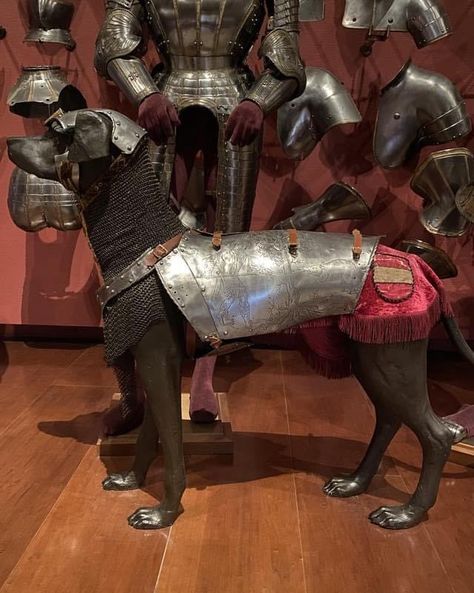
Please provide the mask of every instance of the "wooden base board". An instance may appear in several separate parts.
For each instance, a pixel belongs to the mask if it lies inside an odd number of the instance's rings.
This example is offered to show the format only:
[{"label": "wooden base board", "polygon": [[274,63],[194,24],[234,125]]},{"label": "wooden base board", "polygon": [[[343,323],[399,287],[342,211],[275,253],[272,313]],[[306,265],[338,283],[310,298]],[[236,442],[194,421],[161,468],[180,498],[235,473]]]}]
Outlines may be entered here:
[{"label": "wooden base board", "polygon": [[463,441],[452,446],[451,455],[450,453],[449,461],[462,465],[470,467],[474,467],[474,439],[467,439]]},{"label": "wooden base board", "polygon": [[[233,444],[232,429],[228,410],[226,393],[216,393],[219,409],[217,422],[206,424],[198,424],[191,422],[189,412],[189,394],[182,393],[182,417],[184,450],[185,454],[206,455],[233,455]],[[122,456],[134,456],[139,428],[124,435],[109,437],[103,437],[98,440],[99,457]],[[113,401],[120,399],[120,394],[114,394]]]}]

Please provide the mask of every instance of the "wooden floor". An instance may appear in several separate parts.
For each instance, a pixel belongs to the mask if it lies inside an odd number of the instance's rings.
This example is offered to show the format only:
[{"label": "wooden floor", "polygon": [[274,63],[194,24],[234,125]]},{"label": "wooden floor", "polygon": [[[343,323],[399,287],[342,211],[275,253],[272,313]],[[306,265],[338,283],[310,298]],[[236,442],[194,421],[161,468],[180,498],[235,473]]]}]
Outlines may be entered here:
[{"label": "wooden floor", "polygon": [[[367,514],[382,503],[404,501],[416,485],[421,455],[413,437],[405,430],[397,436],[368,494],[349,500],[328,499],[320,490],[328,476],[353,469],[362,454],[371,432],[374,415],[355,379],[329,381],[316,376],[297,353],[262,350],[243,352],[220,362],[215,389],[227,391],[235,439],[234,464],[217,457],[188,458],[189,487],[184,498],[185,512],[171,529],[159,532],[138,532],[127,526],[126,516],[139,506],[149,505],[160,492],[159,462],[144,492],[114,493],[101,491],[100,482],[106,472],[95,447],[102,412],[107,406],[115,386],[110,372],[103,367],[101,346],[52,346],[36,344],[0,343],[0,593],[427,593],[472,593],[474,589],[474,471],[450,463],[446,467],[437,504],[425,523],[407,532],[388,532],[369,524]],[[437,355],[430,364],[430,386],[435,407],[442,413],[454,411],[461,402],[474,402],[474,372],[453,356]],[[189,389],[189,368],[182,388]],[[125,459],[108,464],[114,467],[129,461]]]}]

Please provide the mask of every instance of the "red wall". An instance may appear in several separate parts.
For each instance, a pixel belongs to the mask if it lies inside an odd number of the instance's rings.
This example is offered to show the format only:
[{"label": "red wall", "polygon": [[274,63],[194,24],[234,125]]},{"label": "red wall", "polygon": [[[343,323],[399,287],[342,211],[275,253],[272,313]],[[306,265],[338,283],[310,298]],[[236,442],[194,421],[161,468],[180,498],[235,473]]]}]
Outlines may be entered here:
[{"label": "red wall", "polygon": [[[383,171],[375,165],[371,148],[378,92],[394,75],[410,55],[417,65],[444,73],[456,83],[467,101],[469,112],[474,114],[474,42],[472,36],[474,24],[474,0],[445,1],[455,32],[453,36],[422,50],[417,50],[409,34],[393,34],[387,42],[377,44],[371,57],[365,59],[358,53],[365,32],[344,29],[341,25],[344,0],[326,0],[326,19],[322,23],[302,23],[301,50],[307,64],[326,68],[340,78],[351,92],[363,116],[363,121],[358,127],[334,128],[306,161],[296,164],[286,160],[277,144],[274,119],[267,122],[262,172],[260,176],[254,220],[254,228],[261,228],[287,215],[290,207],[317,198],[328,185],[336,180],[343,180],[357,187],[371,206],[375,216],[371,222],[359,226],[363,232],[386,235],[385,242],[391,245],[405,237],[419,237],[434,243],[448,252],[460,270],[459,278],[445,282],[462,327],[470,337],[474,337],[473,231],[458,239],[436,238],[426,232],[417,220],[421,201],[409,188],[409,181],[416,165],[416,159],[406,167],[392,172]],[[92,66],[94,42],[103,14],[103,3],[96,0],[76,1],[76,12],[73,23],[73,34],[78,47],[72,54],[61,48],[53,50],[22,44],[27,22],[17,2],[3,2],[0,21],[8,30],[7,38],[0,42],[0,117],[2,137],[0,141],[0,186],[3,198],[0,202],[0,323],[23,324],[92,326],[99,323],[99,315],[94,296],[97,278],[85,239],[81,233],[60,233],[50,230],[35,234],[26,234],[15,227],[9,218],[6,202],[11,166],[5,151],[5,138],[9,136],[41,133],[41,125],[10,114],[6,105],[6,98],[23,65],[58,64],[67,70],[70,80],[80,88],[91,106],[110,106],[125,111],[129,109],[116,90],[99,80]],[[458,143],[474,150],[474,134]],[[330,230],[346,230],[349,226],[339,223],[331,226]],[[435,148],[429,148],[422,151],[424,156]]]}]

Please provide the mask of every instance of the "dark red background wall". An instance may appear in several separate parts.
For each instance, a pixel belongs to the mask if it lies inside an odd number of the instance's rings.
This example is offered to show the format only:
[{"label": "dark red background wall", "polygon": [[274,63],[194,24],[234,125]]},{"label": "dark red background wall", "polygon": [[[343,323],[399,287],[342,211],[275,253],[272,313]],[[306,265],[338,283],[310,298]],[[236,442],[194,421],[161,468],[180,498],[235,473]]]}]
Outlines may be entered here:
[{"label": "dark red background wall", "polygon": [[[458,239],[436,238],[425,231],[417,219],[421,201],[408,186],[418,158],[399,170],[388,172],[377,167],[373,158],[371,144],[379,90],[391,79],[410,56],[417,65],[443,73],[456,83],[466,99],[470,115],[474,114],[474,0],[445,1],[455,32],[454,36],[419,51],[408,34],[393,34],[387,42],[377,44],[371,58],[364,58],[358,53],[364,37],[364,32],[344,29],[341,25],[344,0],[326,0],[326,20],[320,23],[303,23],[301,29],[301,50],[306,64],[328,69],[341,79],[352,94],[363,116],[361,125],[333,129],[307,160],[296,164],[284,158],[275,136],[275,121],[270,119],[267,124],[263,159],[254,218],[254,228],[262,228],[288,214],[290,206],[316,199],[329,184],[336,180],[343,180],[357,187],[374,210],[374,220],[360,226],[363,233],[385,234],[385,243],[392,245],[405,237],[423,238],[446,250],[458,266],[460,273],[457,279],[445,282],[464,332],[474,338],[473,230]],[[6,103],[8,92],[16,80],[22,65],[58,64],[65,68],[71,81],[81,89],[91,106],[110,106],[133,114],[116,89],[99,80],[92,66],[95,38],[103,16],[103,3],[98,0],[76,0],[76,12],[73,23],[73,35],[77,42],[77,50],[71,53],[62,48],[52,49],[22,44],[27,26],[21,5],[16,1],[2,2],[0,21],[8,30],[7,38],[0,42],[0,189],[0,324],[23,324],[95,326],[100,322],[94,295],[98,280],[85,239],[80,232],[60,233],[50,230],[35,234],[26,234],[15,227],[9,218],[6,202],[11,166],[5,151],[5,138],[9,136],[41,133],[41,124],[24,120],[9,113]],[[458,142],[474,151],[474,135]],[[326,230],[347,230],[349,225],[337,223]],[[423,156],[436,148],[428,148],[423,151]]]}]

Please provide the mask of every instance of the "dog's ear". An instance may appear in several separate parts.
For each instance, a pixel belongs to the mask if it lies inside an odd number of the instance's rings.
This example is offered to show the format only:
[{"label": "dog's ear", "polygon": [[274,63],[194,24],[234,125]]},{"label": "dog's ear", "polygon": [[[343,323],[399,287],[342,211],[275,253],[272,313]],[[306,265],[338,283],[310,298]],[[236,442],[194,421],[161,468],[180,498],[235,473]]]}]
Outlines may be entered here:
[{"label": "dog's ear", "polygon": [[83,110],[78,113],[76,118],[72,143],[69,148],[69,153],[68,157],[70,161],[80,163],[108,157],[111,151],[112,123],[110,119],[104,115],[95,112],[91,110]]}]

